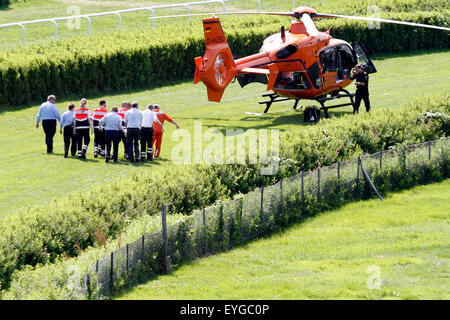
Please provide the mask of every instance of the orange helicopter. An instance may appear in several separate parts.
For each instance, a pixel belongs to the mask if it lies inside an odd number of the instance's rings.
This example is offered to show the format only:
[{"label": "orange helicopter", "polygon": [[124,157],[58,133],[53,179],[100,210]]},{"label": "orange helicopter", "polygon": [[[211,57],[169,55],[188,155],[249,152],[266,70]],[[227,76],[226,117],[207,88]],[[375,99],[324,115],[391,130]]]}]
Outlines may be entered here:
[{"label": "orange helicopter", "polygon": [[[208,101],[220,102],[226,87],[236,77],[242,87],[255,82],[267,84],[267,91],[274,91],[262,97],[269,97],[268,101],[258,102],[267,106],[263,113],[267,113],[272,103],[291,99],[296,101],[293,108],[297,108],[299,100],[303,99],[314,100],[320,103],[326,117],[328,117],[328,109],[350,105],[354,103],[353,99],[354,95],[344,89],[353,82],[350,78],[351,71],[355,65],[362,64],[364,70],[368,73],[375,73],[376,69],[363,47],[358,42],[354,42],[353,46],[343,40],[335,39],[329,34],[330,30],[323,32],[319,32],[311,18],[343,18],[394,23],[438,29],[449,30],[449,28],[393,20],[317,13],[314,9],[307,7],[300,7],[291,12],[260,12],[260,14],[280,15],[294,17],[288,32],[282,27],[281,32],[270,36],[265,39],[259,53],[235,60],[229,47],[219,19],[215,17],[203,19],[206,49],[203,57],[195,58],[196,70],[194,80],[194,85],[201,80],[207,86]],[[330,106],[325,106],[325,102],[340,98],[349,98],[351,102]],[[256,14],[253,12],[238,12],[242,14]]]}]

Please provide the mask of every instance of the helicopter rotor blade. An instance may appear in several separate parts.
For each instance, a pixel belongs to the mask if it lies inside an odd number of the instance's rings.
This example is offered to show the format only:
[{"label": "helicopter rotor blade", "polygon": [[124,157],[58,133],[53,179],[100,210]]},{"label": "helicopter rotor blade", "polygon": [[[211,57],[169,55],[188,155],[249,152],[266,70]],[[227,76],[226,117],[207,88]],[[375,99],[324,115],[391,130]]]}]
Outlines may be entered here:
[{"label": "helicopter rotor blade", "polygon": [[320,33],[314,23],[309,14],[303,14],[301,17],[301,21],[302,21],[305,27],[307,32],[311,37],[316,36]]},{"label": "helicopter rotor blade", "polygon": [[422,24],[404,21],[377,18],[356,16],[352,16],[332,14],[312,13],[306,13],[300,14],[293,12],[261,12],[243,11],[238,12],[216,13],[205,13],[185,15],[160,16],[154,17],[149,17],[149,19],[173,18],[176,17],[202,16],[231,15],[252,15],[256,14],[261,15],[273,15],[293,17],[293,18],[300,19],[306,14],[312,18],[340,18],[357,20],[370,21],[389,23],[412,26],[428,28],[447,31],[450,31],[450,28],[437,26],[433,25]]},{"label": "helicopter rotor blade", "polygon": [[387,19],[368,17],[352,16],[332,14],[326,14],[318,13],[316,14],[311,14],[312,19],[313,18],[340,18],[357,20],[370,21],[389,23],[404,25],[420,27],[435,29],[441,30],[450,31],[450,28],[431,25],[415,23],[411,22]]},{"label": "helicopter rotor blade", "polygon": [[199,16],[214,16],[225,15],[229,16],[234,15],[270,15],[287,16],[292,17],[298,19],[299,15],[295,13],[291,12],[262,12],[244,11],[241,11],[237,12],[233,12],[201,13],[193,13],[189,14],[173,15],[162,16],[148,17],[148,19],[155,19],[176,18],[186,17]]}]

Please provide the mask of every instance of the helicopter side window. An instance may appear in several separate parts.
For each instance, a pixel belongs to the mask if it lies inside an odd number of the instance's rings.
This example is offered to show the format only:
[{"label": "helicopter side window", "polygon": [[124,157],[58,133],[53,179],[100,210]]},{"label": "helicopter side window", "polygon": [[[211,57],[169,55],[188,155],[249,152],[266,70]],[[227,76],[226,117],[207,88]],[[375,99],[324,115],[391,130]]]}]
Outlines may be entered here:
[{"label": "helicopter side window", "polygon": [[298,51],[298,46],[294,44],[291,44],[277,51],[276,55],[277,59],[284,59],[290,57],[290,56]]},{"label": "helicopter side window", "polygon": [[348,45],[339,45],[337,51],[338,49],[338,73],[337,75],[338,79],[343,79],[347,78],[350,74],[351,69],[356,65],[356,61],[355,61],[353,53],[351,49]]},{"label": "helicopter side window", "polygon": [[323,72],[329,72],[336,71],[338,66],[337,59],[337,53],[336,48],[330,48],[320,54],[321,61],[323,68]]},{"label": "helicopter side window", "polygon": [[321,84],[321,79],[319,67],[318,62],[316,62],[310,66],[307,70],[308,75],[314,88],[319,89],[321,88],[322,82]]},{"label": "helicopter side window", "polygon": [[341,45],[338,49],[339,54],[341,62],[340,67],[340,68],[345,69],[349,69],[351,70],[356,64],[353,54],[350,48],[346,45]]},{"label": "helicopter side window", "polygon": [[310,86],[307,80],[305,71],[301,72],[300,72],[296,71],[298,72],[292,72],[291,77],[290,75],[287,87],[293,89],[301,90],[305,90],[310,88]]}]

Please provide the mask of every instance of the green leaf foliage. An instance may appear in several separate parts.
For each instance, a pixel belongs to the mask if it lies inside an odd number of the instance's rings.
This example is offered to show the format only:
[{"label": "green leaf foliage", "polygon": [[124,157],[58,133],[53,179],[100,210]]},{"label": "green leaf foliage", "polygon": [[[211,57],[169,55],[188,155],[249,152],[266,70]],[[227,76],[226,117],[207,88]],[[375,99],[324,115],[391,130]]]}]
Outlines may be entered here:
[{"label": "green leaf foliage", "polygon": [[[116,239],[129,225],[143,217],[158,215],[163,203],[167,205],[169,215],[178,214],[190,214],[195,210],[255,189],[294,175],[301,171],[305,171],[355,157],[364,153],[373,153],[402,143],[413,144],[449,135],[449,124],[450,104],[448,94],[431,98],[423,99],[395,108],[386,108],[356,117],[350,115],[323,121],[307,130],[299,129],[285,134],[280,142],[280,169],[275,176],[264,176],[260,174],[261,165],[180,165],[177,170],[161,168],[158,173],[152,172],[121,179],[115,182],[97,186],[82,192],[76,192],[45,205],[32,207],[2,219],[0,225],[0,278],[2,288],[7,288],[14,272],[26,266],[51,263],[62,257],[77,257],[81,250],[102,244],[97,234],[103,234],[106,239]],[[219,230],[224,226],[218,225]]]}]

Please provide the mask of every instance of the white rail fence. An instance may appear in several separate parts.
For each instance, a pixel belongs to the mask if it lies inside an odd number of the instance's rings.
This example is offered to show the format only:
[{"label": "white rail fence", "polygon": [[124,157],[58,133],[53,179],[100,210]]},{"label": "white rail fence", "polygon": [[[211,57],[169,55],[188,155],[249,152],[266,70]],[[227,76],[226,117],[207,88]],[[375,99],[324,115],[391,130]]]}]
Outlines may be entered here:
[{"label": "white rail fence", "polygon": [[[201,1],[177,4],[163,5],[148,7],[135,8],[104,12],[80,15],[42,19],[19,22],[9,23],[0,25],[0,28],[15,27],[22,27],[22,45],[25,45],[26,35],[26,25],[45,23],[50,22],[54,24],[54,41],[56,42],[58,38],[58,21],[66,21],[76,19],[86,19],[88,22],[88,35],[91,35],[92,22],[91,18],[103,16],[114,15],[118,16],[118,30],[122,31],[122,14],[134,12],[143,12],[147,11],[151,13],[153,21],[151,26],[155,27],[155,22],[157,17],[155,13],[155,9],[186,8],[189,23],[192,15],[191,8],[194,6],[213,4],[221,4],[222,6],[223,13],[226,14],[226,3],[230,2],[241,1],[239,0],[209,0],[207,1]],[[257,0],[258,2],[259,10],[261,10],[261,0]]]},{"label": "white rail fence", "polygon": [[[91,18],[103,16],[114,15],[118,16],[118,30],[122,31],[122,14],[134,12],[144,12],[149,11],[152,15],[152,27],[155,27],[157,18],[168,18],[179,17],[182,15],[162,16],[160,17],[156,16],[155,9],[186,8],[187,12],[188,22],[191,20],[191,16],[196,16],[200,14],[191,14],[191,7],[195,6],[213,4],[222,4],[223,15],[227,12],[226,3],[230,2],[243,1],[241,0],[208,0],[206,1],[200,1],[185,3],[165,5],[117,10],[97,13],[50,18],[9,23],[5,24],[0,24],[0,29],[11,27],[22,27],[22,46],[24,46],[26,41],[26,25],[52,22],[54,26],[54,42],[58,41],[58,21],[67,21],[77,19],[86,19],[88,22],[88,35],[91,36],[92,22]],[[261,0],[252,0],[257,2],[258,10],[262,12],[262,5]],[[292,11],[296,6],[296,0],[292,0]],[[321,0],[321,5],[323,6],[325,0]]]}]

